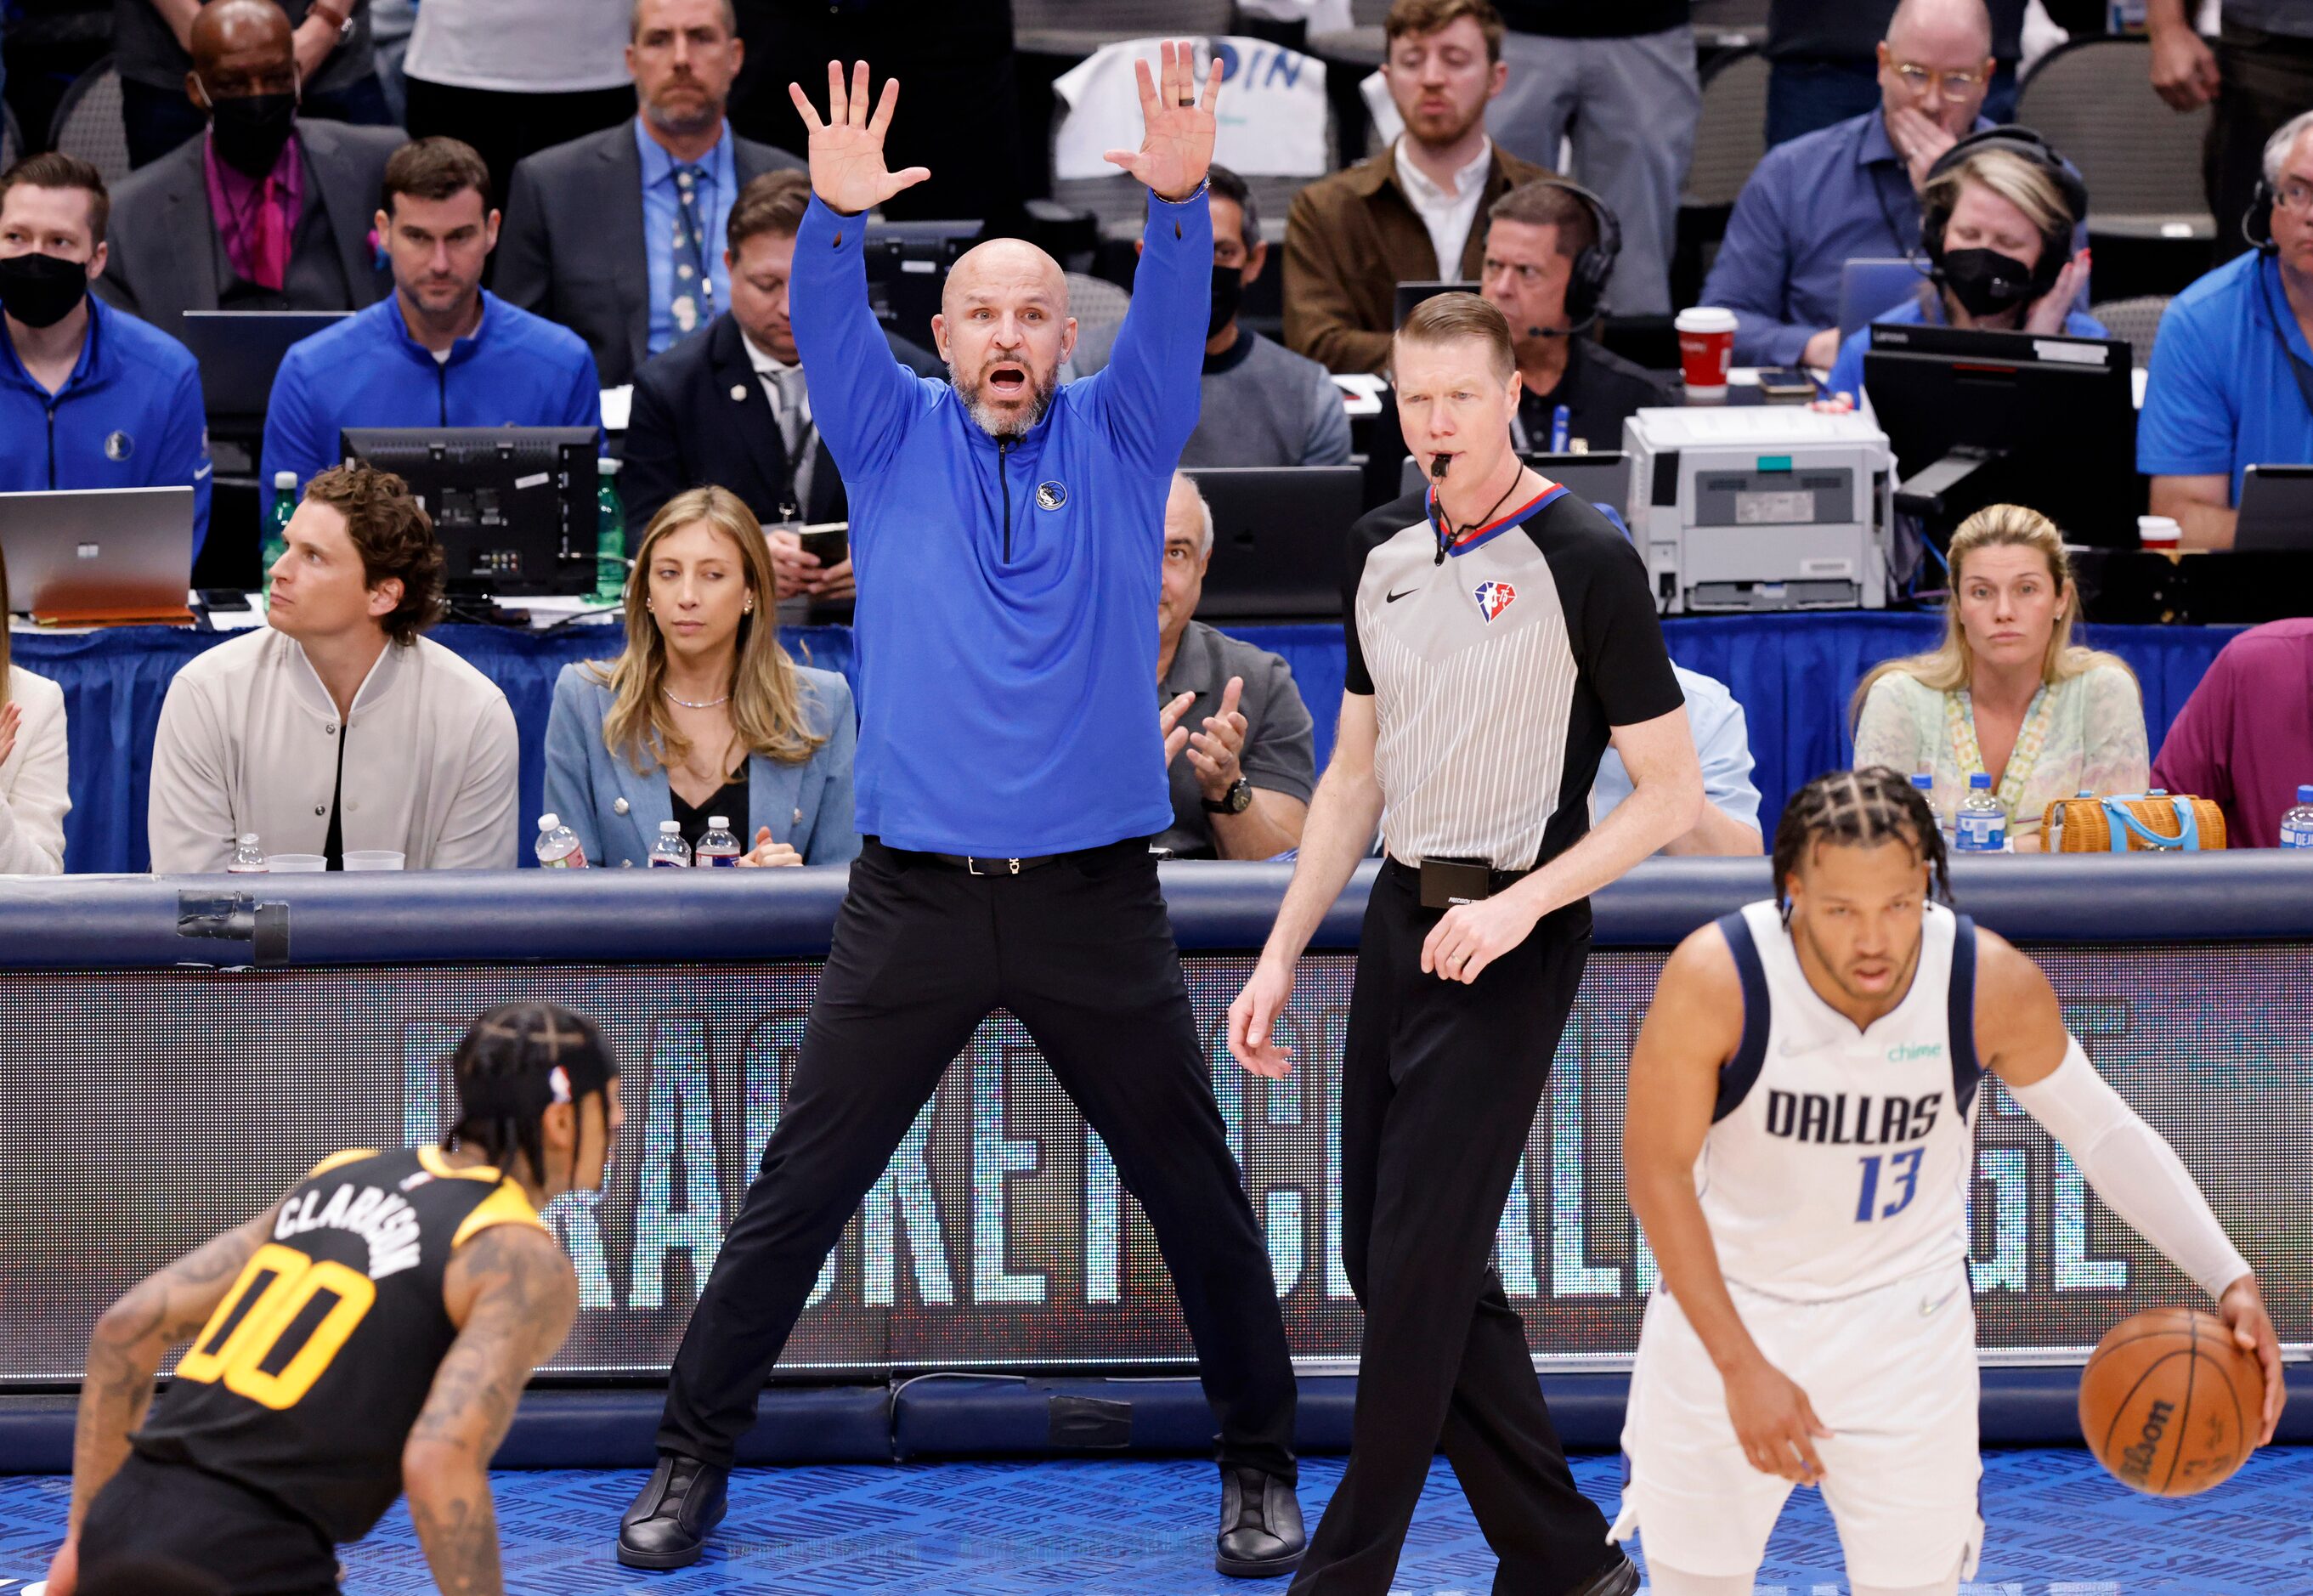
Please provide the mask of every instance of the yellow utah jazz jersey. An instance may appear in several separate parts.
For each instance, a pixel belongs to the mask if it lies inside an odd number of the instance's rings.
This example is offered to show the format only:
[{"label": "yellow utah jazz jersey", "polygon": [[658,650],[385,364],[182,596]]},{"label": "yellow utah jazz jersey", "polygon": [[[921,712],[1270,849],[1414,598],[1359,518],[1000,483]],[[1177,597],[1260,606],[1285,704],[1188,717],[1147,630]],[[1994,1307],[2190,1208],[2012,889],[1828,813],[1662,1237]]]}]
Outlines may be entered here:
[{"label": "yellow utah jazz jersey", "polygon": [[340,1544],[361,1539],[400,1495],[401,1450],[456,1333],[444,1304],[444,1270],[455,1248],[491,1224],[540,1222],[520,1187],[490,1167],[455,1168],[435,1148],[380,1152],[353,1149],[323,1160],[283,1201],[268,1242],[257,1250],[189,1349],[132,1444],[144,1457],[190,1465],[272,1497]]}]

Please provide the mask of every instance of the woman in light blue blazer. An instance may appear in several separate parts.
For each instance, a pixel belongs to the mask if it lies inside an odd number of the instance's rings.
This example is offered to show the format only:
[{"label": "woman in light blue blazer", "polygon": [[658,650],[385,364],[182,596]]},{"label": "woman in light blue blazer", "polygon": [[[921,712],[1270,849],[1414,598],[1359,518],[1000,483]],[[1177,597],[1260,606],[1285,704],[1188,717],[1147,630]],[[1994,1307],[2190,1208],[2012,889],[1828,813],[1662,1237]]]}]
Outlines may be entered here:
[{"label": "woman in light blue blazer", "polygon": [[567,666],[558,677],[546,737],[546,806],[578,835],[590,866],[646,866],[664,821],[677,821],[693,849],[713,817],[725,816],[745,845],[739,866],[846,864],[858,853],[851,778],[856,734],[851,692],[840,675],[795,666],[776,639],[774,569],[761,527],[743,500],[711,486],[678,494],[652,521],[638,550],[626,598],[626,650],[616,659]]}]

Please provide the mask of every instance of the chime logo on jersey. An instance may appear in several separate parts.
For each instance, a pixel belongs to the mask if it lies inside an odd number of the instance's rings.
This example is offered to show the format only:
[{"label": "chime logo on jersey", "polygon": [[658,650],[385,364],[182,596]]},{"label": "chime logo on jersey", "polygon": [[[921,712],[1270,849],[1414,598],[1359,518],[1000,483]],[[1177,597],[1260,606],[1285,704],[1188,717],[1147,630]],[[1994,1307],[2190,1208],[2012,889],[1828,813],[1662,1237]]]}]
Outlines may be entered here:
[{"label": "chime logo on jersey", "polygon": [[1483,619],[1490,623],[1507,610],[1517,596],[1514,585],[1508,581],[1490,580],[1477,584],[1473,593]]}]

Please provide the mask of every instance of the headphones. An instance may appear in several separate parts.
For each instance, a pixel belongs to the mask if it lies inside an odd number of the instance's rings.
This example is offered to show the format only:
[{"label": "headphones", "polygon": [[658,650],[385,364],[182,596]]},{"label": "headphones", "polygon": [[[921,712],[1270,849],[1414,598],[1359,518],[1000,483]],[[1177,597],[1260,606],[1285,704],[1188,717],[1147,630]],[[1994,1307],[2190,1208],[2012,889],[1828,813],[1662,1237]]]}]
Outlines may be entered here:
[{"label": "headphones", "polygon": [[2261,174],[2255,186],[2250,201],[2240,220],[2239,230],[2243,240],[2257,253],[2266,255],[2277,254],[2279,246],[2271,231],[2271,213],[2279,198],[2276,189]]},{"label": "headphones", "polygon": [[1565,310],[1570,323],[1563,331],[1529,326],[1523,337],[1570,336],[1586,330],[1604,314],[1604,293],[1622,250],[1622,233],[1617,216],[1598,195],[1576,182],[1553,176],[1530,180],[1531,186],[1548,186],[1573,195],[1589,209],[1596,224],[1596,240],[1574,256],[1565,295]]},{"label": "headphones", "polygon": [[[1922,190],[1932,189],[1935,180],[1956,168],[1974,153],[1994,149],[2019,156],[2043,172],[2056,187],[2071,221],[2058,233],[2044,234],[2041,254],[2029,280],[2027,300],[2036,299],[2050,291],[2070,258],[2072,230],[2086,216],[2089,199],[2083,181],[2068,166],[2052,144],[2038,132],[2022,126],[2010,125],[1983,129],[1958,140],[1931,164]],[[1944,234],[1951,216],[1949,206],[1930,202],[1922,206],[1921,240],[1931,266],[1930,275],[1939,287],[1943,286]]]}]

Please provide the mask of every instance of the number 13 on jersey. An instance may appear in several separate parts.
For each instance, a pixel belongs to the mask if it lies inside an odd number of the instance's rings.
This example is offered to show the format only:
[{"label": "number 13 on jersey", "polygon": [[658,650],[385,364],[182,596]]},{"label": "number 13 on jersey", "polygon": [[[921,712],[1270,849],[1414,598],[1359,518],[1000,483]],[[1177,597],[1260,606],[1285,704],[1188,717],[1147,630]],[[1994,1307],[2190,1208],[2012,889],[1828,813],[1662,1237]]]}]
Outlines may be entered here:
[{"label": "number 13 on jersey", "polygon": [[[1858,1223],[1892,1217],[1908,1206],[1916,1194],[1919,1173],[1925,1148],[1913,1148],[1889,1155],[1872,1154],[1861,1158],[1860,1190],[1855,1218]],[[1884,1206],[1878,1205],[1884,1158],[1889,1179],[1899,1188],[1900,1194]]]}]

